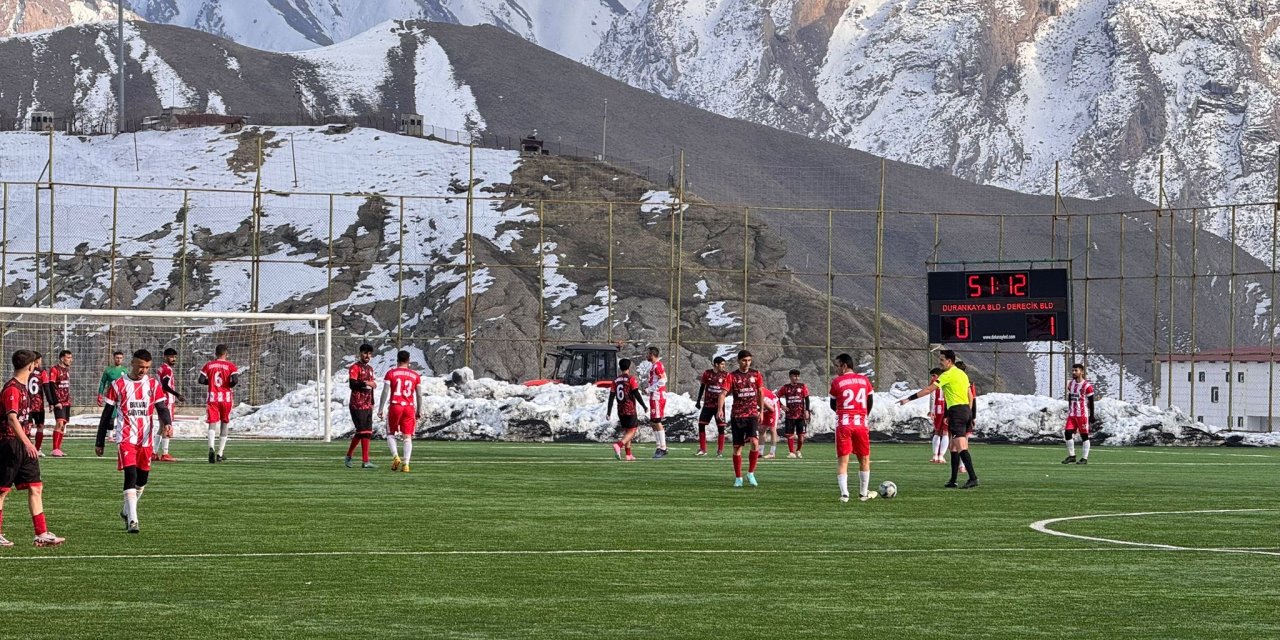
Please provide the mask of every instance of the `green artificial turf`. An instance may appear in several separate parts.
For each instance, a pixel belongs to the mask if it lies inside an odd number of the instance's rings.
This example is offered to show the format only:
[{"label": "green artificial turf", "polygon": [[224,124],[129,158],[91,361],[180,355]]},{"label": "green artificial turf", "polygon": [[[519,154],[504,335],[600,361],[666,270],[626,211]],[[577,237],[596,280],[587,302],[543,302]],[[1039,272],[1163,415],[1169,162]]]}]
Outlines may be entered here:
[{"label": "green artificial turf", "polygon": [[[374,442],[375,471],[342,467],[345,444],[232,442],[223,465],[205,463],[202,443],[178,443],[179,464],[158,465],[140,507],[142,534],[126,535],[119,517],[121,477],[113,459],[89,458],[87,440],[68,440],[69,459],[43,459],[48,523],[69,542],[57,549],[33,549],[25,494],[11,493],[4,509],[4,532],[18,546],[0,552],[0,637],[9,638],[667,638],[1280,638],[1280,451],[1248,449],[1095,449],[1088,467],[1061,465],[1061,447],[975,446],[973,454],[983,485],[972,492],[942,488],[949,468],[928,463],[927,445],[874,445],[873,485],[893,479],[901,492],[894,500],[838,503],[832,446],[810,444],[804,460],[760,461],[760,488],[732,489],[730,460],[694,458],[690,444],[676,445],[668,458],[617,462],[607,446],[418,442],[412,474],[391,473],[384,442]],[[1075,535],[1183,548],[1167,549],[1051,536],[1028,526],[1045,519],[1094,514],[1266,508],[1270,510],[1069,520],[1047,527]]]}]

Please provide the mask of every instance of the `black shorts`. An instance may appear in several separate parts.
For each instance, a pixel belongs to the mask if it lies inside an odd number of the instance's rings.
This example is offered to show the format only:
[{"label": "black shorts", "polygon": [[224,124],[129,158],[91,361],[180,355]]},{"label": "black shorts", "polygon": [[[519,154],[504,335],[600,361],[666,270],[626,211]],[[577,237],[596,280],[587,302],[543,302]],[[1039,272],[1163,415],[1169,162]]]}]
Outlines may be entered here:
[{"label": "black shorts", "polygon": [[632,429],[638,428],[638,415],[621,415],[619,418],[618,430],[625,431]]},{"label": "black shorts", "polygon": [[25,489],[32,485],[41,483],[39,463],[37,458],[28,456],[20,440],[16,438],[10,438],[0,444],[0,491],[6,491],[13,486],[19,489]]},{"label": "black shorts", "polygon": [[29,415],[31,421],[35,426],[43,427],[45,423],[45,411],[32,411]]},{"label": "black shorts", "polygon": [[732,438],[732,442],[734,446],[743,446],[750,440],[758,437],[758,417],[743,417],[739,418],[731,418],[730,423]]},{"label": "black shorts", "polygon": [[791,419],[789,418],[785,420],[784,427],[784,434],[788,436],[796,434],[802,434],[806,433],[807,423],[804,419]]},{"label": "black shorts", "polygon": [[67,405],[62,407],[55,407],[53,410],[55,421],[61,421],[66,422],[71,419],[71,408]]},{"label": "black shorts", "polygon": [[717,417],[718,410],[717,408],[704,405],[699,416],[699,425],[704,426],[711,423],[713,418],[718,426],[723,426],[723,424]]},{"label": "black shorts", "polygon": [[351,408],[350,412],[356,433],[373,432],[373,413],[372,409],[359,409]]},{"label": "black shorts", "polygon": [[970,405],[956,405],[947,408],[946,414],[948,421],[948,426],[951,437],[955,438],[964,437],[968,430],[968,426],[970,419]]}]

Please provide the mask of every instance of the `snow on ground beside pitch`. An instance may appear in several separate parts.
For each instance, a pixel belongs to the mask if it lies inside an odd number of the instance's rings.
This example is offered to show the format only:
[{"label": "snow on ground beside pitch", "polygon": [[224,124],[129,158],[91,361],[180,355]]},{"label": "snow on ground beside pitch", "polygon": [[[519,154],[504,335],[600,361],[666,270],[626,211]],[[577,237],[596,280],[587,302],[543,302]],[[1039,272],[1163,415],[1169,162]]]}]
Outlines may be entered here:
[{"label": "snow on ground beside pitch", "polygon": [[[586,440],[604,442],[616,437],[615,420],[605,414],[608,391],[597,387],[554,384],[531,387],[484,378],[474,379],[469,369],[461,369],[459,385],[448,385],[445,377],[423,377],[424,413],[419,422],[419,433],[429,432],[432,438],[458,440]],[[978,439],[1019,442],[1060,442],[1068,403],[1048,397],[994,393],[980,396],[976,432]],[[1097,405],[1106,445],[1133,445],[1144,431],[1154,429],[1179,441],[1197,431],[1216,433],[1220,429],[1192,423],[1182,412],[1104,398]],[[317,421],[317,385],[311,384],[257,410],[239,407],[231,427],[238,433],[274,437],[321,437],[324,431]],[[876,393],[869,427],[883,435],[909,440],[930,435],[932,429],[928,417],[929,399],[919,399],[902,407],[892,393]],[[334,435],[349,433],[353,428],[346,405],[349,395],[344,371],[333,378],[332,405]],[[825,398],[814,397],[810,435],[829,435],[834,431],[834,414]],[[687,394],[668,394],[668,425],[697,418],[693,400]],[[1280,446],[1280,434],[1242,434],[1245,445]],[[638,436],[641,441],[652,441],[652,430],[642,426]],[[379,421],[375,427],[381,431],[385,424]]]}]

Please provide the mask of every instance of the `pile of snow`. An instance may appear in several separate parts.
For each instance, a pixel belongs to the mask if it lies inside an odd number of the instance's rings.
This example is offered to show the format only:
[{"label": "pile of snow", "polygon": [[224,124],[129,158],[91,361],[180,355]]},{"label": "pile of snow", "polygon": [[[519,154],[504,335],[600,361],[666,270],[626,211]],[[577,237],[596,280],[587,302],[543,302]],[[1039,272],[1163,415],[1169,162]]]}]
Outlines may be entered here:
[{"label": "pile of snow", "polygon": [[[551,441],[607,441],[615,436],[615,421],[605,414],[608,391],[599,387],[553,384],[531,387],[484,378],[476,379],[470,369],[461,369],[445,377],[423,377],[423,415],[419,418],[418,437],[452,440]],[[1280,434],[1254,434],[1232,433],[1193,422],[1178,409],[1169,410],[1105,398],[1096,404],[1101,424],[1096,440],[1111,446],[1226,444],[1252,446],[1280,446]],[[1047,397],[994,393],[980,396],[974,439],[991,442],[1046,443],[1060,441],[1067,408],[1065,401]],[[244,405],[236,409],[232,426],[237,433],[258,436],[315,438],[324,434],[318,418],[318,385],[310,384],[255,410]],[[897,402],[903,391],[896,389],[889,393],[877,393],[869,420],[874,439],[881,441],[926,439],[933,431],[928,417],[929,399],[921,399],[901,406]],[[669,394],[666,425],[671,440],[695,437],[697,410],[688,394]],[[332,379],[331,413],[335,437],[352,432],[353,426],[346,405],[349,395],[344,371]],[[824,398],[813,398],[809,436],[818,440],[830,440],[835,424],[835,415]],[[651,441],[652,430],[642,426],[638,438]]]}]

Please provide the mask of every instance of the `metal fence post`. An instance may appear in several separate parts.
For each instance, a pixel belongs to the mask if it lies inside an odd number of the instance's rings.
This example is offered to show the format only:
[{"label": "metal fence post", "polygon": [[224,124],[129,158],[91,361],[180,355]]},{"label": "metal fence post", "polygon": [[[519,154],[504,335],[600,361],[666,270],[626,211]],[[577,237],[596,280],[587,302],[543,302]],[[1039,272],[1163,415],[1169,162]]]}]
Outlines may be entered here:
[{"label": "metal fence post", "polygon": [[827,224],[827,289],[826,328],[825,379],[831,379],[831,367],[833,358],[832,351],[832,318],[834,291],[833,248],[833,211],[828,208],[827,215],[828,219]]},{"label": "metal fence post", "polygon": [[543,379],[543,363],[545,358],[546,328],[547,324],[546,315],[546,301],[545,297],[546,287],[545,279],[546,271],[545,214],[545,201],[540,199],[538,203],[538,253],[539,275],[539,314],[538,349],[537,364],[539,372],[538,378]]},{"label": "metal fence post", "polygon": [[608,239],[609,243],[607,261],[606,302],[606,335],[609,342],[613,342],[613,270],[615,248],[614,241],[614,203],[609,203],[607,208],[608,222]]},{"label": "metal fence post", "polygon": [[[8,225],[9,183],[5,182],[0,187],[0,225],[2,229],[0,233],[0,305],[10,306],[7,297],[7,289]],[[4,343],[0,341],[0,351]]]},{"label": "metal fence post", "polygon": [[742,337],[743,349],[747,349],[748,339],[748,330],[747,307],[749,300],[749,285],[748,274],[750,258],[749,233],[749,217],[750,207],[745,207],[743,221],[744,243],[743,266],[742,268],[743,276],[742,309]]},{"label": "metal fence post", "polygon": [[1119,289],[1118,293],[1119,301],[1119,346],[1118,364],[1119,376],[1119,399],[1124,400],[1125,372],[1124,360],[1127,355],[1125,348],[1125,290],[1124,286],[1125,280],[1125,226],[1126,216],[1123,212],[1120,216],[1119,229],[1119,248],[1118,252],[1119,260]]},{"label": "metal fence post", "polygon": [[882,158],[880,170],[880,185],[877,215],[876,256],[874,334],[874,354],[873,358],[874,378],[874,387],[882,388],[881,367],[882,337],[882,291],[884,271],[885,198],[885,182],[886,160]]},{"label": "metal fence post", "polygon": [[679,158],[680,164],[676,196],[679,217],[678,222],[678,235],[676,247],[676,285],[675,289],[676,313],[674,348],[672,354],[673,362],[670,387],[675,388],[679,385],[683,300],[682,294],[683,276],[683,235],[685,227],[685,221],[684,216],[686,207],[684,189],[684,151],[681,150]]},{"label": "metal fence post", "polygon": [[473,142],[469,147],[469,155],[468,168],[469,175],[465,216],[465,268],[466,272],[464,320],[464,366],[471,367],[472,338],[473,274],[473,237],[474,181],[475,166],[474,155],[475,147]]},{"label": "metal fence post", "polygon": [[116,309],[116,283],[118,251],[118,216],[119,210],[118,199],[119,191],[118,187],[112,187],[112,234],[110,255],[109,282],[109,297],[108,308]]},{"label": "metal fence post", "polygon": [[328,197],[328,239],[327,274],[327,312],[332,318],[333,308],[333,281],[334,259],[334,243],[335,239],[334,234],[334,195],[330,194]]},{"label": "metal fence post", "polygon": [[[1236,314],[1234,312],[1228,314],[1229,324],[1229,340],[1228,399],[1228,408],[1227,431],[1234,430],[1234,387],[1236,374],[1235,369]],[[1236,235],[1237,231],[1236,220],[1236,206],[1231,206],[1230,211],[1230,236],[1231,258],[1231,272],[1228,284],[1229,300],[1232,307],[1236,304],[1237,259],[1237,252]]]},{"label": "metal fence post", "polygon": [[1196,378],[1195,374],[1196,370],[1197,338],[1196,322],[1197,318],[1197,279],[1196,275],[1198,240],[1198,219],[1196,210],[1192,209],[1191,213],[1192,219],[1192,245],[1191,268],[1191,301],[1190,305],[1191,339],[1190,353],[1191,357],[1191,369],[1193,377],[1189,402],[1189,408],[1192,420],[1196,422],[1196,397],[1195,390]]},{"label": "metal fence post", "polygon": [[398,200],[399,212],[399,240],[398,263],[398,294],[397,298],[398,306],[397,329],[397,349],[403,348],[404,343],[403,336],[404,306],[404,256],[406,247],[405,236],[405,199],[402,195]]}]

